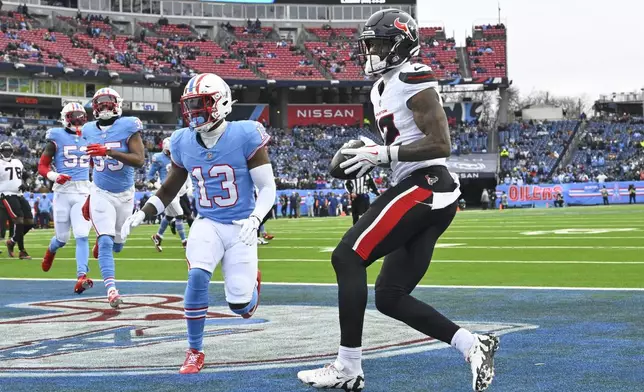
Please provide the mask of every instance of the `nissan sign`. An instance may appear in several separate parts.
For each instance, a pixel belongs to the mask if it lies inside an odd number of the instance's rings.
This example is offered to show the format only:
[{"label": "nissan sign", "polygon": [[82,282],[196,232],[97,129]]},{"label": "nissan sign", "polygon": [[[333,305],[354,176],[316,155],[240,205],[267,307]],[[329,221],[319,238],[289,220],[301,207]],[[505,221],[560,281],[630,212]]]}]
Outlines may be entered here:
[{"label": "nissan sign", "polygon": [[362,123],[363,117],[363,106],[360,104],[347,104],[343,105],[337,104],[312,104],[308,105],[288,105],[288,126],[292,127],[300,125],[312,125],[316,124],[327,125],[346,125],[351,126]]}]

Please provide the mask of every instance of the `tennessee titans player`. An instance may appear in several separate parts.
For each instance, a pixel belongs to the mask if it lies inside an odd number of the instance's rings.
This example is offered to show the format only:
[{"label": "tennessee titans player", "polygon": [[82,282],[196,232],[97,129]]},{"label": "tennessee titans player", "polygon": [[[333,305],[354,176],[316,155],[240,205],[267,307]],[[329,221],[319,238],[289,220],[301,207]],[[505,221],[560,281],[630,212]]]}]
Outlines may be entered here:
[{"label": "tennessee titans player", "polygon": [[46,135],[47,143],[40,159],[38,170],[39,174],[53,182],[53,191],[55,234],[52,238],[44,256],[41,267],[46,273],[50,269],[56,255],[57,250],[63,247],[69,239],[71,226],[76,242],[77,282],[73,290],[78,294],[93,286],[93,281],[87,277],[88,270],[89,246],[88,235],[92,225],[83,218],[82,207],[89,193],[90,185],[89,176],[90,158],[87,154],[87,141],[81,137],[81,128],[87,121],[87,115],[83,106],[78,103],[72,102],[65,105],[61,112],[61,122],[64,128],[51,128]]},{"label": "tennessee titans player", "polygon": [[[225,296],[231,311],[245,318],[252,317],[259,303],[261,275],[257,267],[257,229],[272,207],[276,192],[273,172],[265,146],[270,138],[261,124],[253,121],[226,122],[225,117],[231,113],[233,102],[229,86],[215,74],[199,74],[188,82],[181,100],[182,111],[185,119],[192,126],[175,131],[171,139],[171,156],[173,165],[167,179],[152,198],[122,226],[122,237],[127,237],[132,227],[138,226],[145,218],[161,213],[175,197],[189,175],[192,180],[199,218],[195,220],[189,234],[186,256],[189,264],[189,274],[185,295],[184,308],[187,325],[189,348],[180,374],[198,373],[204,365],[203,334],[208,307],[208,285],[214,270],[220,260],[225,281]],[[258,198],[254,200],[253,185],[258,187]]]},{"label": "tennessee titans player", "polygon": [[[162,248],[163,234],[168,227],[172,220],[174,220],[176,229],[179,234],[184,249],[187,243],[183,221],[183,216],[184,212],[181,206],[179,195],[166,207],[165,215],[160,224],[158,232],[151,237],[157,251],[162,252]],[[162,149],[162,153],[157,153],[152,156],[150,168],[146,177],[147,181],[152,182],[158,173],[160,182],[164,182],[167,176],[168,171],[171,166],[170,149],[170,137],[163,139]]]},{"label": "tennessee titans player", "polygon": [[112,308],[118,308],[123,301],[116,288],[115,275],[115,266],[113,253],[122,251],[124,241],[121,237],[121,226],[132,213],[134,190],[135,169],[144,166],[144,147],[140,133],[143,128],[141,121],[135,117],[122,117],[122,99],[116,91],[110,88],[104,88],[97,91],[92,100],[94,118],[98,119],[83,126],[82,133],[88,142],[87,152],[93,159],[93,186],[87,201],[83,207],[83,214],[86,219],[91,220],[98,237],[94,250],[94,256],[98,258],[101,272],[106,289],[109,303]]}]

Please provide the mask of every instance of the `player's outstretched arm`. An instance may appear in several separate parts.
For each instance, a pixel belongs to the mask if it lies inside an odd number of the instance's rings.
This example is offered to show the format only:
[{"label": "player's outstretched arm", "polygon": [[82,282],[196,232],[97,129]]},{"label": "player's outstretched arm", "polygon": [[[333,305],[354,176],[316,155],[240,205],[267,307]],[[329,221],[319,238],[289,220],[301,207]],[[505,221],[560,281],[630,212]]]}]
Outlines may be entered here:
[{"label": "player's outstretched arm", "polygon": [[169,173],[165,181],[157,192],[149,199],[141,210],[128,217],[121,228],[121,238],[126,240],[132,228],[139,225],[148,217],[155,216],[164,211],[166,206],[173,200],[187,179],[188,173],[185,169],[177,166],[173,164],[172,168]]},{"label": "player's outstretched arm", "polygon": [[261,148],[248,160],[247,164],[253,183],[258,189],[254,210],[247,219],[233,221],[233,224],[241,226],[239,238],[243,243],[250,246],[256,241],[257,231],[264,218],[271,210],[276,196],[276,188],[274,176],[268,153],[266,148]]},{"label": "player's outstretched arm", "polygon": [[408,100],[407,104],[408,108],[412,111],[415,122],[418,127],[426,136],[407,145],[397,147],[397,161],[421,161],[442,158],[448,158],[451,154],[451,143],[447,117],[444,111],[442,103],[437,91],[433,88],[428,88],[421,91]]},{"label": "player's outstretched arm", "polygon": [[185,169],[178,166],[173,163],[168,175],[164,182],[152,198],[149,199],[142,209],[142,210],[148,217],[155,216],[164,211],[166,206],[174,199],[187,180],[188,173]]},{"label": "player's outstretched arm", "polygon": [[67,175],[58,173],[52,170],[51,169],[51,164],[56,152],[56,144],[49,140],[46,145],[39,161],[38,168],[38,173],[42,176],[52,181],[57,183],[62,184],[70,180],[72,178]]},{"label": "player's outstretched arm", "polygon": [[143,167],[145,162],[144,147],[140,133],[137,132],[132,135],[128,141],[128,146],[129,152],[126,153],[113,150],[108,150],[106,155],[115,159],[127,165],[132,167],[139,168]]}]

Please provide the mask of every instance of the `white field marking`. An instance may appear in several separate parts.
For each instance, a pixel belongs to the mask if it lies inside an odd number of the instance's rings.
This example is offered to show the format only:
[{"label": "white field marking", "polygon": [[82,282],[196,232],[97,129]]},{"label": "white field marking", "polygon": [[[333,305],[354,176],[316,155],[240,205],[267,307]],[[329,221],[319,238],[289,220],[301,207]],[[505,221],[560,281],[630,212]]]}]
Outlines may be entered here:
[{"label": "white field marking", "polygon": [[563,229],[559,229],[540,231],[533,231],[521,232],[520,234],[529,236],[540,235],[568,235],[591,234],[602,234],[616,232],[626,232],[635,231],[638,229],[632,228],[567,228]]},{"label": "white field marking", "polygon": [[[442,246],[442,248],[447,249],[461,250],[468,249],[602,249],[625,250],[633,250],[644,249],[644,246],[559,246],[555,245],[533,246],[480,246],[464,244],[445,244],[449,246]],[[330,247],[314,246],[276,246],[268,244],[260,248],[268,250],[299,249],[314,249],[323,252]],[[148,246],[129,246],[125,243],[124,250],[133,249],[152,249],[152,245]],[[45,244],[26,244],[31,249],[43,249],[49,246]],[[163,245],[163,249],[183,249],[182,245],[170,246]],[[440,243],[436,247],[441,249]]]},{"label": "white field marking", "polygon": [[[588,261],[550,260],[432,260],[431,263],[486,264],[588,264],[621,265],[630,264],[637,265],[644,264],[644,261]],[[260,258],[258,262],[321,262],[330,263],[330,258],[305,259],[271,258]],[[116,257],[115,261],[168,261],[185,263],[185,259],[181,258],[122,258]],[[75,258],[56,258],[56,260],[75,261]],[[382,262],[384,259],[380,259],[375,262]]]},{"label": "white field marking", "polygon": [[[553,287],[539,286],[484,286],[462,285],[417,285],[418,288],[460,289],[488,289],[511,290],[545,290],[574,291],[631,291],[644,292],[644,288],[636,288],[584,287],[557,286]],[[283,282],[266,282],[262,281],[263,284],[274,286],[293,286],[332,287],[337,287],[336,283],[305,283]],[[0,280],[13,281],[57,281],[76,282],[76,279],[71,279],[55,278],[51,279],[43,278],[0,278]],[[185,284],[186,280],[123,280],[119,279],[119,282],[142,283],[181,283]],[[210,284],[224,284],[224,281],[211,281]],[[374,287],[374,284],[368,284],[369,287]]]},{"label": "white field marking", "polygon": [[[460,246],[466,244],[456,244],[444,243],[442,244],[436,244],[435,248],[446,248]],[[321,249],[320,247],[320,252],[333,252],[335,249],[335,247],[322,247]]]}]

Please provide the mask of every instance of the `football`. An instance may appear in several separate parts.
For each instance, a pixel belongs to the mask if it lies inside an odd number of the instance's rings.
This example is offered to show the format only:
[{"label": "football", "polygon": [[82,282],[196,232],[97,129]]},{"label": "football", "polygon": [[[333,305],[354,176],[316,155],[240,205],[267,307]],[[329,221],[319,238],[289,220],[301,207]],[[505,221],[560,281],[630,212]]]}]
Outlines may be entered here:
[{"label": "football", "polygon": [[366,144],[360,140],[351,140],[346,143],[337,151],[332,160],[330,164],[329,171],[332,177],[339,179],[346,180],[351,179],[355,179],[359,171],[357,171],[348,175],[344,172],[345,169],[341,168],[340,164],[351,158],[353,156],[341,154],[341,149],[352,148],[359,148],[364,146]]}]

